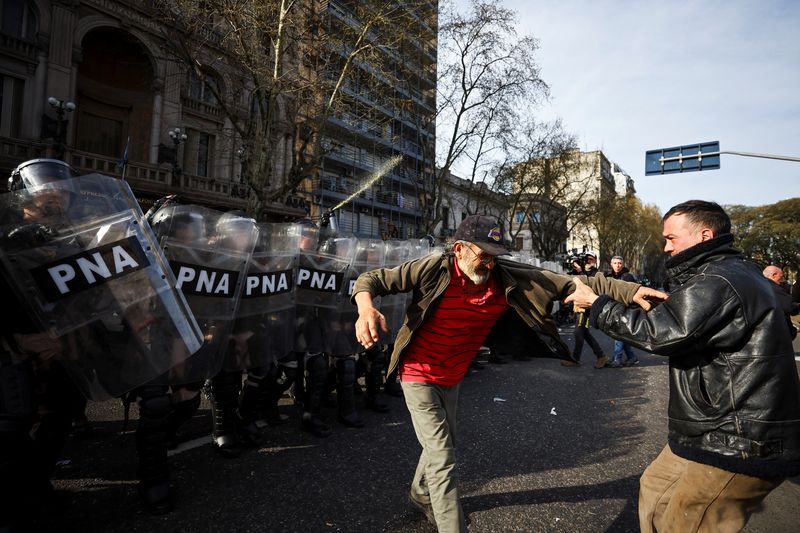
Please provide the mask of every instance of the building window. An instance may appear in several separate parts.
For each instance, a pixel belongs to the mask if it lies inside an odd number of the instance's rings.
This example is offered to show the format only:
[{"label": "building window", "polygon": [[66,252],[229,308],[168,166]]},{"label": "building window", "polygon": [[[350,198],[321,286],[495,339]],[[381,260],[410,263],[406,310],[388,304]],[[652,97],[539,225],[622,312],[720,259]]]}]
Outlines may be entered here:
[{"label": "building window", "polygon": [[516,224],[521,224],[524,222],[525,218],[525,212],[523,211],[517,211],[515,214],[515,220]]},{"label": "building window", "polygon": [[217,82],[211,75],[205,75],[202,80],[193,69],[189,73],[189,97],[195,100],[203,102],[210,105],[217,105],[217,100],[214,92],[219,93],[219,87]]},{"label": "building window", "polygon": [[522,237],[516,237],[515,240],[515,251],[519,251],[523,250],[524,246],[524,238]]},{"label": "building window", "polygon": [[0,135],[11,137],[20,137],[20,128],[23,105],[24,85],[24,81],[20,79],[8,76],[0,75]]},{"label": "building window", "polygon": [[183,146],[183,154],[182,156],[183,166],[186,173],[202,177],[211,177],[214,171],[215,151],[215,144],[216,140],[214,135],[196,129],[186,128],[187,139]]},{"label": "building window", "polygon": [[462,212],[461,215],[461,221],[465,220],[467,217],[468,216],[466,212]]},{"label": "building window", "polygon": [[197,163],[196,174],[203,177],[208,176],[208,167],[209,163],[211,139],[209,134],[201,132],[198,135]]},{"label": "building window", "polygon": [[442,207],[442,229],[445,230],[449,229],[449,215],[450,215],[448,207]]},{"label": "building window", "polygon": [[86,152],[113,157],[119,157],[122,153],[124,144],[123,137],[123,122],[110,117],[103,116],[85,111],[80,114],[80,121],[78,127],[78,148]]},{"label": "building window", "polygon": [[360,234],[366,237],[374,237],[379,236],[379,221],[377,217],[371,215],[365,214],[361,214],[359,218],[360,218],[359,225]]},{"label": "building window", "polygon": [[36,19],[33,11],[25,0],[0,0],[0,32],[24,40],[31,41],[35,38],[36,32]]},{"label": "building window", "polygon": [[339,227],[342,232],[355,232],[356,228],[356,214],[352,212],[344,210],[336,210],[335,214],[336,213],[339,224]]}]

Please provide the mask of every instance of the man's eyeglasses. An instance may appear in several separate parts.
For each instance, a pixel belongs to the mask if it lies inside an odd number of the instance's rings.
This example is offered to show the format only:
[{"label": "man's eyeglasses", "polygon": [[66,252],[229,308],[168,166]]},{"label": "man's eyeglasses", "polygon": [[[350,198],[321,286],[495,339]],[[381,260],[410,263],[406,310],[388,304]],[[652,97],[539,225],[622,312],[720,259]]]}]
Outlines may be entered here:
[{"label": "man's eyeglasses", "polygon": [[472,253],[478,260],[483,265],[487,266],[495,261],[495,256],[486,253],[482,251],[479,253],[474,250],[472,246],[465,246],[469,248]]}]

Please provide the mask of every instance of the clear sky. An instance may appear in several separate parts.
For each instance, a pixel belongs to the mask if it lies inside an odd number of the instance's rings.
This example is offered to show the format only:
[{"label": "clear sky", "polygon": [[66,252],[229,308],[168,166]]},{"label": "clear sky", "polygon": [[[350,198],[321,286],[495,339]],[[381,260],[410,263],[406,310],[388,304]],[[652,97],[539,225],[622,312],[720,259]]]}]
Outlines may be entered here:
[{"label": "clear sky", "polygon": [[599,0],[503,0],[504,5],[519,12],[519,32],[536,37],[541,42],[537,56],[543,80],[551,87],[551,101],[536,113],[543,118],[562,117],[564,128],[577,135],[582,150],[600,149],[634,178],[638,196],[645,202],[658,205],[663,212],[676,203],[695,197],[725,204],[764,205],[800,195],[800,163],[723,155],[720,170],[644,177],[644,162],[646,150],[718,140],[722,149],[800,157],[800,1],[746,0],[667,1]]}]

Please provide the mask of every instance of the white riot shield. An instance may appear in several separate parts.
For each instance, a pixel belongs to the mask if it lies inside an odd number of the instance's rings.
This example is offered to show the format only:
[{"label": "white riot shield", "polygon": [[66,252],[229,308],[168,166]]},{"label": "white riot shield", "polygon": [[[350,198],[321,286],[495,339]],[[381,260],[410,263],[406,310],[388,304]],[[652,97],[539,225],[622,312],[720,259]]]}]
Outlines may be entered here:
[{"label": "white riot shield", "polygon": [[127,183],[111,177],[94,174],[52,183],[40,188],[23,190],[0,195],[0,262],[12,285],[40,327],[62,341],[61,362],[87,398],[98,400],[119,396],[157,377],[184,360],[201,346],[202,337],[183,297],[173,289],[174,279]]},{"label": "white riot shield", "polygon": [[345,344],[342,335],[343,330],[339,315],[341,300],[345,297],[345,280],[355,251],[357,240],[353,237],[334,237],[327,229],[319,230],[315,228],[304,227],[301,239],[296,280],[297,306],[295,350],[304,352],[317,353],[321,352],[334,353],[340,352]]},{"label": "white riot shield", "polygon": [[185,297],[203,335],[204,344],[193,356],[171,370],[169,378],[170,383],[181,384],[196,382],[215,376],[222,367],[236,313],[247,267],[258,233],[254,220],[194,205],[170,205],[159,210],[154,216],[152,224],[176,280],[175,286]]},{"label": "white riot shield", "polygon": [[[335,347],[334,355],[340,355],[355,354],[365,350],[358,342],[355,335],[355,323],[358,317],[357,308],[350,301],[356,280],[361,273],[383,267],[385,263],[386,245],[381,239],[358,239],[356,249],[351,266],[346,275],[345,288],[345,297],[341,299],[340,315],[339,319],[341,326],[342,342]],[[380,298],[376,298],[374,303],[376,307],[380,309]]]},{"label": "white riot shield", "polygon": [[281,224],[263,223],[258,225],[258,240],[249,263],[236,319],[231,337],[233,341],[224,364],[228,371],[266,366],[288,354],[293,349],[296,306],[295,275],[298,248],[301,236],[301,226],[294,224]]}]

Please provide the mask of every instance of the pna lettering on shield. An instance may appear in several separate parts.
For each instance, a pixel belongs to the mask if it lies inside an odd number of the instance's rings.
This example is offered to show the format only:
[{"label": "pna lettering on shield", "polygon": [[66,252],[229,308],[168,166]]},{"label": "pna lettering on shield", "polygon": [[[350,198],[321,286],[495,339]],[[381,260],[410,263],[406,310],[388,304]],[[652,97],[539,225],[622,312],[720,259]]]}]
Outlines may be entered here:
[{"label": "pna lettering on shield", "polygon": [[150,264],[136,237],[132,236],[125,239],[95,248],[36,267],[30,270],[31,275],[47,300],[52,302],[105,283],[111,280],[147,267]]},{"label": "pna lettering on shield", "polygon": [[239,273],[235,271],[220,269],[174,261],[170,261],[170,266],[176,276],[176,288],[187,294],[206,296],[232,297],[237,284]]},{"label": "pna lettering on shield", "polygon": [[312,270],[305,268],[298,269],[297,284],[298,287],[317,291],[328,292],[338,292],[344,277],[344,273],[340,272],[319,270]]}]

